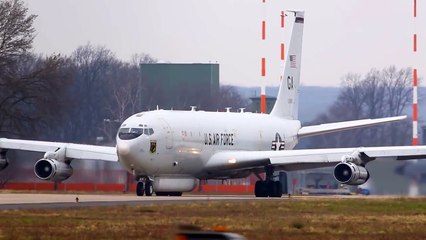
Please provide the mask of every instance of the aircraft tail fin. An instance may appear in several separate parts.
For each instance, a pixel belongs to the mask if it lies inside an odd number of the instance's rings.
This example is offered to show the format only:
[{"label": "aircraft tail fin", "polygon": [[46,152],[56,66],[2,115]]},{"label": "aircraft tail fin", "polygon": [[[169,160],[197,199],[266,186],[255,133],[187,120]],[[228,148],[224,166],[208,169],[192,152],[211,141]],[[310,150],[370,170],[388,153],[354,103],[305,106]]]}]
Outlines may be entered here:
[{"label": "aircraft tail fin", "polygon": [[302,44],[303,33],[304,17],[304,11],[292,11],[295,16],[295,21],[294,23],[287,56],[285,62],[284,72],[282,76],[279,90],[276,102],[271,112],[271,115],[288,119],[298,119],[298,96],[300,79]]}]

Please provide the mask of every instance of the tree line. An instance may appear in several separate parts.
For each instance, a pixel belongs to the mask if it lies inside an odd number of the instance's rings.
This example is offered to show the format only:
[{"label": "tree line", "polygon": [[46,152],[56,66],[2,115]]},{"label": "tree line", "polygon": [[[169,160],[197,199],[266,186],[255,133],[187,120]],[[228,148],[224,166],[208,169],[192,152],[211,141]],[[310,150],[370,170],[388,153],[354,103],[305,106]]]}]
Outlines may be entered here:
[{"label": "tree line", "polygon": [[[320,124],[324,123],[362,119],[388,117],[404,115],[411,115],[410,108],[412,100],[412,72],[410,68],[397,69],[394,65],[381,70],[373,69],[363,76],[359,74],[348,74],[342,78],[342,89],[337,99],[327,111],[317,117],[311,124]],[[310,143],[311,146],[327,148],[328,147],[342,147],[400,145],[410,145],[412,136],[411,125],[410,119],[404,121],[367,128],[363,128],[313,137]]]}]

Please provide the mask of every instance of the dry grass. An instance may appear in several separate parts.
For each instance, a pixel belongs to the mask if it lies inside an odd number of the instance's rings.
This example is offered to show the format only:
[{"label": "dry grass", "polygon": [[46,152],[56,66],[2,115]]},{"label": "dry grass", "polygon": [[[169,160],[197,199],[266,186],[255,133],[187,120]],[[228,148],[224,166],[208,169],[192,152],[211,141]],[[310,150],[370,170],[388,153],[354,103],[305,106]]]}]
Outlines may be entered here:
[{"label": "dry grass", "polygon": [[404,239],[426,239],[426,199],[410,199],[406,198],[388,199],[362,199],[300,199],[244,202],[234,203],[214,202],[168,205],[106,207],[90,208],[64,209],[12,210],[6,210],[0,211],[0,239],[157,239],[172,239],[179,225],[195,225],[208,230],[220,225],[224,226],[229,230],[243,235],[250,239]]}]

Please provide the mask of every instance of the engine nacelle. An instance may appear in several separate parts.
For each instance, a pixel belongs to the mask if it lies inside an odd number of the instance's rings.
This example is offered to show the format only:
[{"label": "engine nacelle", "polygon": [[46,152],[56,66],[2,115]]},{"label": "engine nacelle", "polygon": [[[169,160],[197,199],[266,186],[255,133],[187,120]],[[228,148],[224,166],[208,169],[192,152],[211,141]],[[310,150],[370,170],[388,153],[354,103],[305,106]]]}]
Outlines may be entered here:
[{"label": "engine nacelle", "polygon": [[338,164],[337,164],[334,169],[334,176],[337,181],[342,184],[355,185],[360,185],[366,182],[369,178],[369,173],[366,168],[363,167],[355,164],[351,162],[343,162]]},{"label": "engine nacelle", "polygon": [[153,190],[156,192],[188,192],[193,190],[196,185],[196,179],[191,177],[170,176],[164,177],[155,177],[153,183]]},{"label": "engine nacelle", "polygon": [[6,168],[9,164],[8,160],[5,156],[1,156],[0,159],[0,171]]},{"label": "engine nacelle", "polygon": [[69,164],[52,159],[46,159],[44,158],[39,160],[35,163],[34,168],[35,175],[39,178],[43,180],[60,181],[66,180],[67,179],[72,175],[73,171],[72,167]]}]

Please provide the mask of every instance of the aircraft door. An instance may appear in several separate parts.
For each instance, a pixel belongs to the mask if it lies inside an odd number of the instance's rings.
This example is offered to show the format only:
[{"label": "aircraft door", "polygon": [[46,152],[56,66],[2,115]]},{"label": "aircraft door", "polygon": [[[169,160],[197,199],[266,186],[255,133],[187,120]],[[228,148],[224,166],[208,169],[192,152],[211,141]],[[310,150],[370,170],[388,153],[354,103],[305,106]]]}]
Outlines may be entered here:
[{"label": "aircraft door", "polygon": [[165,143],[166,149],[172,149],[173,147],[173,132],[171,127],[170,126],[164,119],[161,118],[159,119],[162,125],[164,133],[165,133]]}]

